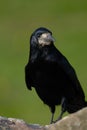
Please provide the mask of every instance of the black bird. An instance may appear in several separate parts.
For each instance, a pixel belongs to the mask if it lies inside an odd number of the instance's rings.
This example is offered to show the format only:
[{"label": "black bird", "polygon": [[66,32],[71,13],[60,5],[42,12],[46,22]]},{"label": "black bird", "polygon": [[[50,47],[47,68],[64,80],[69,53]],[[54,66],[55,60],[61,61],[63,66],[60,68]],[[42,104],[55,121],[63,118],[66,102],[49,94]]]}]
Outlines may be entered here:
[{"label": "black bird", "polygon": [[49,30],[43,27],[39,27],[41,28],[36,29],[31,36],[30,41],[30,50],[29,61],[25,68],[25,79],[28,89],[32,90],[32,87],[34,87],[38,95],[42,101],[50,107],[52,113],[51,122],[52,124],[55,111],[55,106],[57,105],[61,105],[61,112],[57,120],[61,119],[64,112],[66,111],[70,113],[76,112],[77,111],[87,106],[87,102],[85,100],[85,96],[80,83],[78,79],[75,71],[71,65],[65,57],[55,46],[54,43],[54,39],[52,36],[52,32]]}]

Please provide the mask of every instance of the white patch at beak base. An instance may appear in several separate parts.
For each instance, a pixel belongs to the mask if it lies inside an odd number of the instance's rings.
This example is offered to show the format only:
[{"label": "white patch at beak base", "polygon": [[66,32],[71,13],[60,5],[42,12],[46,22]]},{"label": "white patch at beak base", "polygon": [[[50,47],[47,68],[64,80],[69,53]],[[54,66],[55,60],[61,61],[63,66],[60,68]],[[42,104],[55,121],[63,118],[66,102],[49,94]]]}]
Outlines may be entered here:
[{"label": "white patch at beak base", "polygon": [[51,34],[49,33],[43,33],[38,39],[39,44],[42,46],[49,45],[53,42],[55,41]]}]

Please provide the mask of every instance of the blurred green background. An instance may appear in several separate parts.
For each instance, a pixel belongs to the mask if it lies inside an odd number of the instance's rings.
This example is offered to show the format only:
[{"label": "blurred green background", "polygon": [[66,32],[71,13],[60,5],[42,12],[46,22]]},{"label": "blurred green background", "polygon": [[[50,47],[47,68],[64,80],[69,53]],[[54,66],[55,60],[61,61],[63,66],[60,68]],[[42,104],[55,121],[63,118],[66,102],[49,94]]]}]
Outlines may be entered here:
[{"label": "blurred green background", "polygon": [[[32,32],[37,28],[41,26],[43,26],[49,28],[53,33],[54,38],[55,36],[56,42],[55,44],[59,49],[68,59],[75,69],[77,73],[79,79],[81,83],[86,96],[86,101],[87,99],[87,0],[42,0],[44,1],[38,0],[2,0],[0,2],[0,115],[8,117],[21,118],[30,123],[33,123],[48,124],[50,120],[51,114],[48,107],[41,102],[34,90],[33,88],[33,91],[28,91],[25,84],[24,73],[24,69],[26,62],[27,64],[29,53],[29,39]],[[60,108],[59,110],[59,106],[55,115],[55,118],[57,118]]]}]

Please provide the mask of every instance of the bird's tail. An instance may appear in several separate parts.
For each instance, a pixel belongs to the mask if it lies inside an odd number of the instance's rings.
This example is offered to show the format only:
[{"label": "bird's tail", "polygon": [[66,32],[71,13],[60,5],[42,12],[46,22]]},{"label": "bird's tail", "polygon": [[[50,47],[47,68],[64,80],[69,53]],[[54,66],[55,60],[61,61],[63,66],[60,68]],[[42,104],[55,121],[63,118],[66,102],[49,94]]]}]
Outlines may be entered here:
[{"label": "bird's tail", "polygon": [[79,100],[73,102],[72,103],[70,102],[67,107],[67,111],[70,113],[73,113],[83,108],[87,107],[87,101]]},{"label": "bird's tail", "polygon": [[85,107],[87,107],[87,101],[85,101]]}]

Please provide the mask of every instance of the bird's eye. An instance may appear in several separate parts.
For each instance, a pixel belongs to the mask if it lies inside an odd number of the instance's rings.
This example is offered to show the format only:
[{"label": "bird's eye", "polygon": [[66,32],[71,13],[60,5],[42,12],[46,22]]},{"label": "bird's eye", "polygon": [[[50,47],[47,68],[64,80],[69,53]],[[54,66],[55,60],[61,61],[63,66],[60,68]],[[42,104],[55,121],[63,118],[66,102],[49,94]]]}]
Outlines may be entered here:
[{"label": "bird's eye", "polygon": [[38,39],[41,35],[41,33],[38,33],[37,35]]}]

